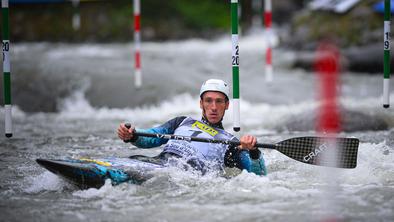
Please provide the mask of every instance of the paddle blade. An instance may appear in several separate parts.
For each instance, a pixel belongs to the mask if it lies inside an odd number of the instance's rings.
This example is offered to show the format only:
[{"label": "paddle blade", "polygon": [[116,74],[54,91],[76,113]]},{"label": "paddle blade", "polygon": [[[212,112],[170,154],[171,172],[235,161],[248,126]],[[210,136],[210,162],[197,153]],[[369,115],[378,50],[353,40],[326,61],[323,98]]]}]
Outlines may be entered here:
[{"label": "paddle blade", "polygon": [[357,164],[357,157],[359,140],[355,138],[339,138],[317,137],[296,137],[298,138],[293,138],[277,143],[276,149],[280,152],[291,158],[301,162],[314,165],[344,168],[355,168]]}]

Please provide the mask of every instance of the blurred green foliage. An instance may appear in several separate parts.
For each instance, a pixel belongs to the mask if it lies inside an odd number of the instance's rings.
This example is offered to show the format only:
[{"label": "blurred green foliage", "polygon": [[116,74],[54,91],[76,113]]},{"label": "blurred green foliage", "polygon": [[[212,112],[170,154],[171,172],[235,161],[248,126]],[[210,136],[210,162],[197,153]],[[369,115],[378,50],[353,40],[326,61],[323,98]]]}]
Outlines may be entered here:
[{"label": "blurred green foliage", "polygon": [[[78,10],[81,17],[81,28],[78,30],[73,30],[72,23],[72,18],[73,14],[76,10],[70,2],[46,4],[10,4],[10,26],[11,40],[15,42],[24,41],[68,41],[72,42],[87,41],[105,42],[116,41],[129,41],[133,39],[133,0],[112,0],[110,1],[95,1],[81,2]],[[230,6],[229,1],[223,0],[168,0],[164,1],[158,0],[141,0],[141,31],[143,40],[156,40],[175,39],[191,37],[203,37],[210,38],[226,32],[230,29]]]}]

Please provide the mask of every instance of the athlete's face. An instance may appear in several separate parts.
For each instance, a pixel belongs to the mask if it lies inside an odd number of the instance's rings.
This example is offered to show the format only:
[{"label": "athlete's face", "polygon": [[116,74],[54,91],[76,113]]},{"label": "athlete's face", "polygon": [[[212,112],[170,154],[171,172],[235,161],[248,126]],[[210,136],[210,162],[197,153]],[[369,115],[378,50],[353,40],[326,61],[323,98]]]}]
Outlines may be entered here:
[{"label": "athlete's face", "polygon": [[202,98],[200,101],[200,107],[202,110],[203,114],[208,121],[212,124],[215,124],[221,121],[225,113],[225,110],[227,110],[229,106],[229,101],[228,101],[223,93],[211,91],[207,91],[209,92],[205,92],[202,96]]}]

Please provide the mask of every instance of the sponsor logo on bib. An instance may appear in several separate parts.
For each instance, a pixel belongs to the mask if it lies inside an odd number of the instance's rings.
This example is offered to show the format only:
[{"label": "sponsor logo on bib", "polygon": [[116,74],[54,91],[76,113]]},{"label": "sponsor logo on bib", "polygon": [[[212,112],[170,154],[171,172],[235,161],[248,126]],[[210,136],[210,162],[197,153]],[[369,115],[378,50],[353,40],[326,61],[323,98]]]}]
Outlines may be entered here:
[{"label": "sponsor logo on bib", "polygon": [[211,127],[200,122],[196,121],[196,122],[192,124],[192,127],[196,127],[205,132],[211,135],[212,136],[214,136],[218,134],[218,131],[217,131]]}]

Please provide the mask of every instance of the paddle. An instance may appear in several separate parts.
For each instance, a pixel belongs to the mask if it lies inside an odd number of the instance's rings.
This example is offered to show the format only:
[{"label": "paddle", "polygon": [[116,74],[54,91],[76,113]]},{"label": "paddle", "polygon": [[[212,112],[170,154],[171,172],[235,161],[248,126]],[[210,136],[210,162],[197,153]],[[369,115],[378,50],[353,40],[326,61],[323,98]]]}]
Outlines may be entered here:
[{"label": "paddle", "polygon": [[[359,141],[357,138],[345,138],[323,137],[310,137],[300,137],[292,138],[273,144],[257,143],[256,147],[271,149],[277,150],[283,154],[295,160],[305,163],[315,165],[342,168],[355,168],[357,164],[357,156]],[[169,139],[191,141],[210,143],[218,143],[236,146],[240,145],[239,141],[213,139],[167,134],[162,134],[139,132],[135,132],[134,136],[151,137],[165,139]],[[335,142],[335,146],[331,145]],[[130,142],[129,140],[124,142]]]}]

